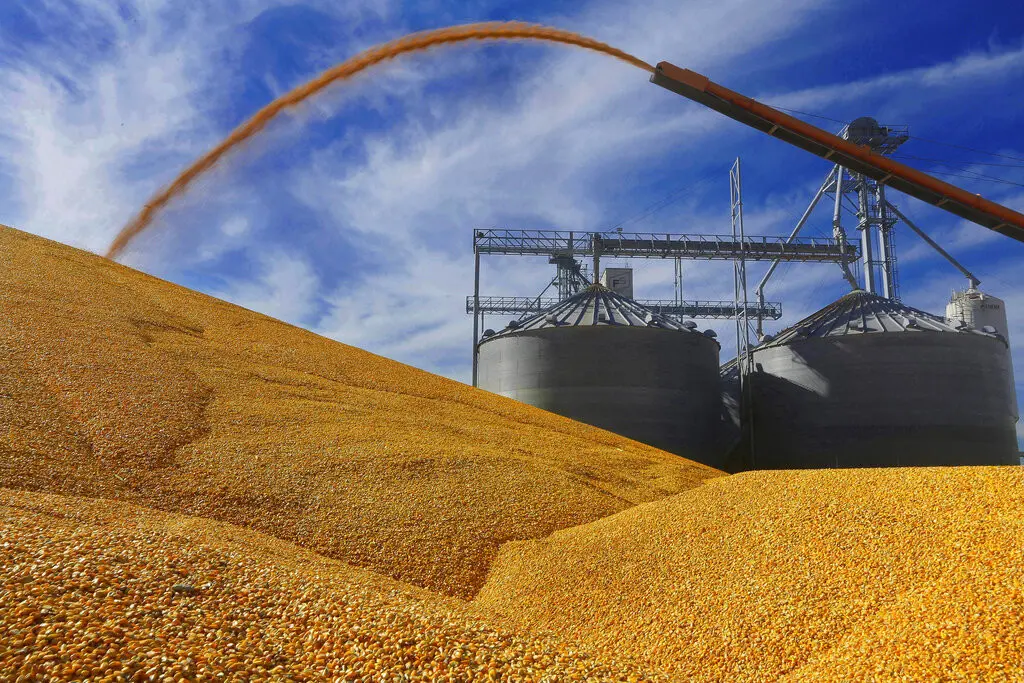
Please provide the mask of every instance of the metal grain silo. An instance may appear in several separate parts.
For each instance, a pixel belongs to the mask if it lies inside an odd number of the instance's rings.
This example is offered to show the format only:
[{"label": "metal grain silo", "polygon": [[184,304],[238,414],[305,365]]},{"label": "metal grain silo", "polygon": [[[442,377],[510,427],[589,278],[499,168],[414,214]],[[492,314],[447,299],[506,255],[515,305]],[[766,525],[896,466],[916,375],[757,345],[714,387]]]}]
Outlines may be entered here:
[{"label": "metal grain silo", "polygon": [[479,387],[713,466],[715,465],[721,411],[718,368],[719,345],[710,334],[697,332],[693,322],[680,323],[652,312],[637,303],[597,284],[545,311],[484,339],[479,346]]},{"label": "metal grain silo", "polygon": [[1008,347],[1001,335],[946,324],[942,319],[882,297],[859,290],[845,296],[754,350],[750,387],[753,467],[757,469],[926,465],[980,465],[1017,464],[1016,409]]}]

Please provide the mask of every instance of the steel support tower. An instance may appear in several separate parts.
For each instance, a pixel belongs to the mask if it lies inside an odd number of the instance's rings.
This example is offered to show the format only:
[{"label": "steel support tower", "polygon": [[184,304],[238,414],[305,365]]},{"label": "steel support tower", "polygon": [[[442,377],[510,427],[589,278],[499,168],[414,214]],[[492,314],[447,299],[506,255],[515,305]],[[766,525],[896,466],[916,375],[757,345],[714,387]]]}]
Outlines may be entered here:
[{"label": "steel support tower", "polygon": [[[893,239],[893,230],[896,220],[885,197],[885,183],[851,171],[838,162],[829,172],[790,235],[790,239],[796,239],[821,200],[828,196],[832,201],[832,239],[853,251],[854,245],[849,242],[843,223],[843,209],[853,213],[856,218],[860,256],[859,278],[849,267],[851,260],[840,262],[845,279],[853,286],[895,300],[899,300],[897,262]],[[910,137],[906,126],[881,126],[871,117],[860,117],[844,127],[839,137],[861,146],[867,146],[875,154],[890,155]],[[764,289],[779,263],[778,259],[771,264],[754,292],[757,301],[764,301]],[[758,317],[756,333],[759,340],[764,338],[763,318]]]},{"label": "steel support tower", "polygon": [[740,159],[737,158],[730,170],[730,213],[733,238],[741,247],[734,261],[734,302],[737,313],[736,320],[736,354],[739,364],[741,380],[749,369],[749,359],[751,351],[749,341],[749,312],[746,272],[746,244],[743,221],[741,172]]},{"label": "steel support tower", "polygon": [[[788,238],[795,241],[820,201],[827,196],[832,203],[832,229],[834,242],[849,249],[850,260],[837,260],[843,270],[843,275],[851,285],[898,301],[900,297],[894,235],[896,222],[902,222],[958,269],[975,288],[978,280],[901,212],[887,199],[884,178],[877,180],[844,167],[838,162],[829,172]],[[844,127],[838,136],[860,146],[866,146],[875,154],[889,156],[910,138],[907,126],[881,126],[871,117],[860,117]],[[860,255],[859,273],[854,273],[848,266],[855,258],[856,246],[848,241],[843,222],[843,210],[855,215]],[[775,259],[756,288],[755,297],[758,304],[764,302],[764,288],[782,259]],[[764,338],[763,317],[758,314],[756,333],[759,340]]]}]

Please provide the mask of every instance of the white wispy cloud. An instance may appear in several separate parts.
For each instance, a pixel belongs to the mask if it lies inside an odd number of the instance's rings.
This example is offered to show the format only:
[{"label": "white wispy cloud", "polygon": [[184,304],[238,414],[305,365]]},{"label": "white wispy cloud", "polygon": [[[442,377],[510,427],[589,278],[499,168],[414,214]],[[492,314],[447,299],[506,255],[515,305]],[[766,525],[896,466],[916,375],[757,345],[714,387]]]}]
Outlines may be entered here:
[{"label": "white wispy cloud", "polygon": [[[302,108],[174,208],[129,262],[176,280],[187,268],[214,271],[228,259],[248,263],[211,293],[358,346],[468,381],[470,329],[463,302],[473,283],[469,230],[477,225],[588,230],[606,227],[646,204],[642,187],[652,169],[708,164],[740,126],[649,85],[646,74],[606,58],[559,47],[452,49],[395,62]],[[163,0],[135,3],[132,16],[124,16],[103,0],[37,4],[40,21],[77,19],[93,34],[110,36],[105,49],[53,40],[5,55],[0,71],[0,171],[11,180],[0,221],[99,252],[149,194],[227,131],[215,112],[236,78],[230,62],[245,46],[245,24],[284,0],[182,5]],[[702,71],[727,84],[746,56],[760,49],[785,50],[787,36],[833,10],[828,2],[808,0],[788,4],[786,11],[752,0],[622,3],[601,0],[584,5],[569,16],[523,16],[596,36],[651,61],[664,59]],[[1004,83],[1020,79],[1024,50],[970,53],[933,66],[793,92],[750,92],[767,101],[799,109],[878,105],[898,114],[903,102],[923,107],[953,100],[971,83]],[[347,16],[336,45],[302,47],[316,70],[408,28],[396,3],[368,1],[341,4],[317,0],[317,10]],[[844,290],[836,266],[797,266],[780,268],[767,294],[786,303],[786,322],[794,322]],[[822,178],[794,175],[792,190],[747,202],[747,228],[750,233],[784,234],[803,210]],[[484,294],[535,294],[552,274],[545,259],[485,259]],[[695,188],[686,201],[632,228],[679,232],[681,226],[717,226],[716,233],[729,230],[720,197]],[[686,298],[732,298],[732,274],[727,263],[686,263]],[[982,247],[987,232],[903,203],[904,210],[953,249]],[[671,263],[638,262],[638,297],[672,297]],[[338,127],[337,137],[312,149],[303,142],[308,128],[340,121],[356,107],[364,118]],[[281,77],[247,73],[278,94],[315,73]],[[323,240],[292,240],[296,232],[341,237],[348,251],[324,251]],[[726,358],[731,352],[731,323],[716,323]],[[366,270],[354,265],[360,253],[379,260]],[[763,263],[750,269],[751,291],[763,272]],[[1018,204],[1023,199],[1006,191],[997,196]],[[291,160],[281,166],[270,164],[285,151]],[[454,86],[472,80],[479,92]],[[300,219],[291,216],[292,205],[306,210]],[[722,158],[720,185],[730,160]],[[480,76],[494,73],[498,86]]]},{"label": "white wispy cloud", "polygon": [[269,252],[261,251],[255,257],[257,275],[253,279],[231,281],[225,288],[212,291],[213,295],[286,322],[301,326],[308,325],[309,318],[315,314],[320,283],[313,266],[304,256],[274,250]]},{"label": "white wispy cloud", "polygon": [[817,108],[838,104],[890,96],[895,93],[907,99],[919,98],[921,93],[928,93],[924,104],[955,93],[967,85],[973,86],[983,82],[998,83],[1020,78],[1024,73],[1024,45],[1009,49],[992,49],[966,54],[943,63],[855,80],[851,82],[822,86],[766,97],[766,101],[797,109],[806,108],[813,111]]},{"label": "white wispy cloud", "polygon": [[7,200],[14,209],[10,221],[36,233],[95,250],[101,249],[148,189],[123,171],[147,151],[160,156],[166,165],[153,173],[168,177],[174,165],[196,153],[200,147],[188,141],[210,139],[190,98],[189,74],[196,66],[196,52],[185,42],[166,42],[159,20],[144,14],[137,24],[120,17],[109,3],[91,2],[78,5],[47,3],[40,8],[50,13],[44,21],[82,21],[86,27],[112,32],[116,56],[92,60],[91,48],[82,41],[69,44],[57,40],[28,48],[20,59],[0,69],[0,86],[6,95],[0,108],[0,154],[16,192]]},{"label": "white wispy cloud", "polygon": [[[267,9],[283,4],[285,0],[234,0],[212,3],[148,0],[125,7],[105,0],[42,0],[21,5],[27,21],[34,22],[48,37],[38,42],[10,42],[0,48],[0,170],[10,180],[0,219],[41,235],[100,252],[149,195],[174,177],[179,169],[219,139],[226,132],[212,118],[212,111],[229,104],[218,99],[233,74],[225,67],[224,54],[238,48],[241,27]],[[346,12],[386,7],[385,1],[345,3]]]},{"label": "white wispy cloud", "polygon": [[[714,115],[682,104],[674,96],[658,97],[644,73],[601,57],[557,48],[536,48],[543,56],[521,77],[508,84],[506,97],[477,100],[469,93],[438,109],[411,81],[402,96],[418,105],[402,122],[361,141],[362,163],[352,163],[349,144],[323,150],[294,179],[295,194],[322,214],[324,225],[407,255],[390,261],[386,282],[369,281],[355,294],[347,284],[331,299],[335,308],[317,327],[322,333],[406,360],[419,349],[420,361],[460,353],[464,365],[454,376],[466,377],[470,323],[462,314],[463,298],[473,283],[468,234],[473,227],[501,225],[591,230],[609,221],[608,192],[627,193],[638,169],[651,160],[698,147],[700,136],[715,124]],[[626,14],[619,5],[594,4],[580,16],[544,21],[589,33],[646,57],[662,56],[684,63],[713,63],[783,35],[813,10],[813,3],[796,4],[791,13],[773,13],[752,2],[694,2],[682,8],[673,3],[653,2]],[[451,300],[447,308],[424,306],[433,323],[417,329],[416,317],[406,302],[414,291],[425,302],[434,301],[423,285],[423,263],[432,263],[435,278],[443,271],[443,287],[434,294]],[[528,273],[533,280],[497,281],[484,294],[528,294],[538,291],[549,275],[543,267],[506,268],[505,275]],[[366,332],[378,326],[392,330],[399,326],[406,330],[400,348],[386,338],[386,331]],[[371,296],[377,322],[352,317]],[[669,26],[662,20],[668,14],[681,16],[680,24]],[[445,61],[448,52],[430,58]],[[390,82],[388,74],[376,80]]]}]

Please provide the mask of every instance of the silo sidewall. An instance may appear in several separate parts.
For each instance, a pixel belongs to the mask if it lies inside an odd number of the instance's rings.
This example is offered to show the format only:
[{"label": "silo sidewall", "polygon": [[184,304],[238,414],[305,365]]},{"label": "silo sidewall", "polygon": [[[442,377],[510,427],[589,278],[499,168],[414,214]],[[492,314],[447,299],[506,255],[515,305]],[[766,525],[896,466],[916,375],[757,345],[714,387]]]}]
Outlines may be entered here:
[{"label": "silo sidewall", "polygon": [[848,335],[807,339],[756,350],[751,381],[754,467],[775,468],[986,464],[1016,464],[1015,399],[1008,377],[1011,372],[1005,346],[999,339],[971,333],[911,332]]},{"label": "silo sidewall", "polygon": [[525,330],[492,339],[480,344],[479,387],[708,464],[712,464],[721,410],[718,343],[698,333],[654,328],[603,325]]}]

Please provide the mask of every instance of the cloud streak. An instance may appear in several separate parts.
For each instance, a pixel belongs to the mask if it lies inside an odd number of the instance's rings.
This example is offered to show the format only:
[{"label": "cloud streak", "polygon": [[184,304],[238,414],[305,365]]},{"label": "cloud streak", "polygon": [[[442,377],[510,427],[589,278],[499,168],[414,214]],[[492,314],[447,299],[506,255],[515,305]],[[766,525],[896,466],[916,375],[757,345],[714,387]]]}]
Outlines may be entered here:
[{"label": "cloud streak", "polygon": [[[471,323],[463,303],[472,286],[471,229],[480,226],[590,230],[607,228],[681,186],[688,188],[680,202],[626,229],[667,231],[728,232],[726,170],[739,150],[752,168],[777,168],[789,186],[767,191],[747,181],[747,232],[784,235],[803,210],[827,169],[817,161],[798,166],[780,144],[654,87],[633,68],[564,48],[492,46],[442,51],[389,65],[375,75],[330,93],[287,119],[164,218],[170,227],[131,255],[130,264],[392,358],[468,382]],[[99,252],[144,199],[272,95],[371,44],[420,27],[387,2],[305,3],[306,22],[336,20],[326,36],[277,48],[260,42],[258,24],[277,36],[300,9],[275,0],[181,5],[160,0],[138,3],[132,16],[121,15],[103,0],[37,4],[39,23],[84,21],[84,36],[104,43],[49,40],[14,50],[0,46],[0,85],[9,96],[0,105],[0,170],[9,181],[0,221]],[[651,61],[666,59],[730,82],[748,74],[750,56],[770,49],[783,61],[789,38],[838,12],[827,3],[804,0],[779,9],[753,0],[623,3],[601,0],[574,7],[572,15],[550,16],[542,6],[517,10],[518,18],[563,26],[610,42]],[[1022,75],[1024,49],[952,54],[942,63],[813,88],[779,86],[748,94],[782,106],[836,113],[853,105],[905,117],[925,106],[941,110],[973,87],[1002,88]],[[811,312],[845,290],[835,265],[780,268],[767,293],[784,301],[787,323]],[[546,259],[485,258],[484,294],[536,294],[552,275]],[[983,230],[900,199],[900,207],[943,243],[974,258],[994,245]],[[684,296],[731,299],[733,278],[728,263],[687,262]],[[672,267],[669,262],[637,261],[638,297],[672,296]],[[902,251],[909,283],[930,276],[936,261],[909,249]],[[726,358],[732,351],[732,324],[715,322]],[[948,280],[932,288],[906,287],[931,303]],[[1021,198],[1007,187],[988,196],[1019,204]],[[751,291],[763,271],[763,264],[750,267]]]},{"label": "cloud streak", "polygon": [[25,14],[18,20],[38,29],[41,38],[31,41],[5,40],[0,48],[0,88],[6,94],[0,108],[0,168],[11,181],[11,191],[6,193],[3,219],[33,232],[94,251],[102,251],[112,236],[154,188],[170,180],[178,168],[216,141],[223,131],[215,113],[230,104],[221,100],[232,72],[224,56],[239,50],[245,34],[239,30],[260,13],[282,4],[283,0],[232,0],[222,3],[147,1],[132,4],[130,10],[104,0],[50,1],[23,4]]}]

